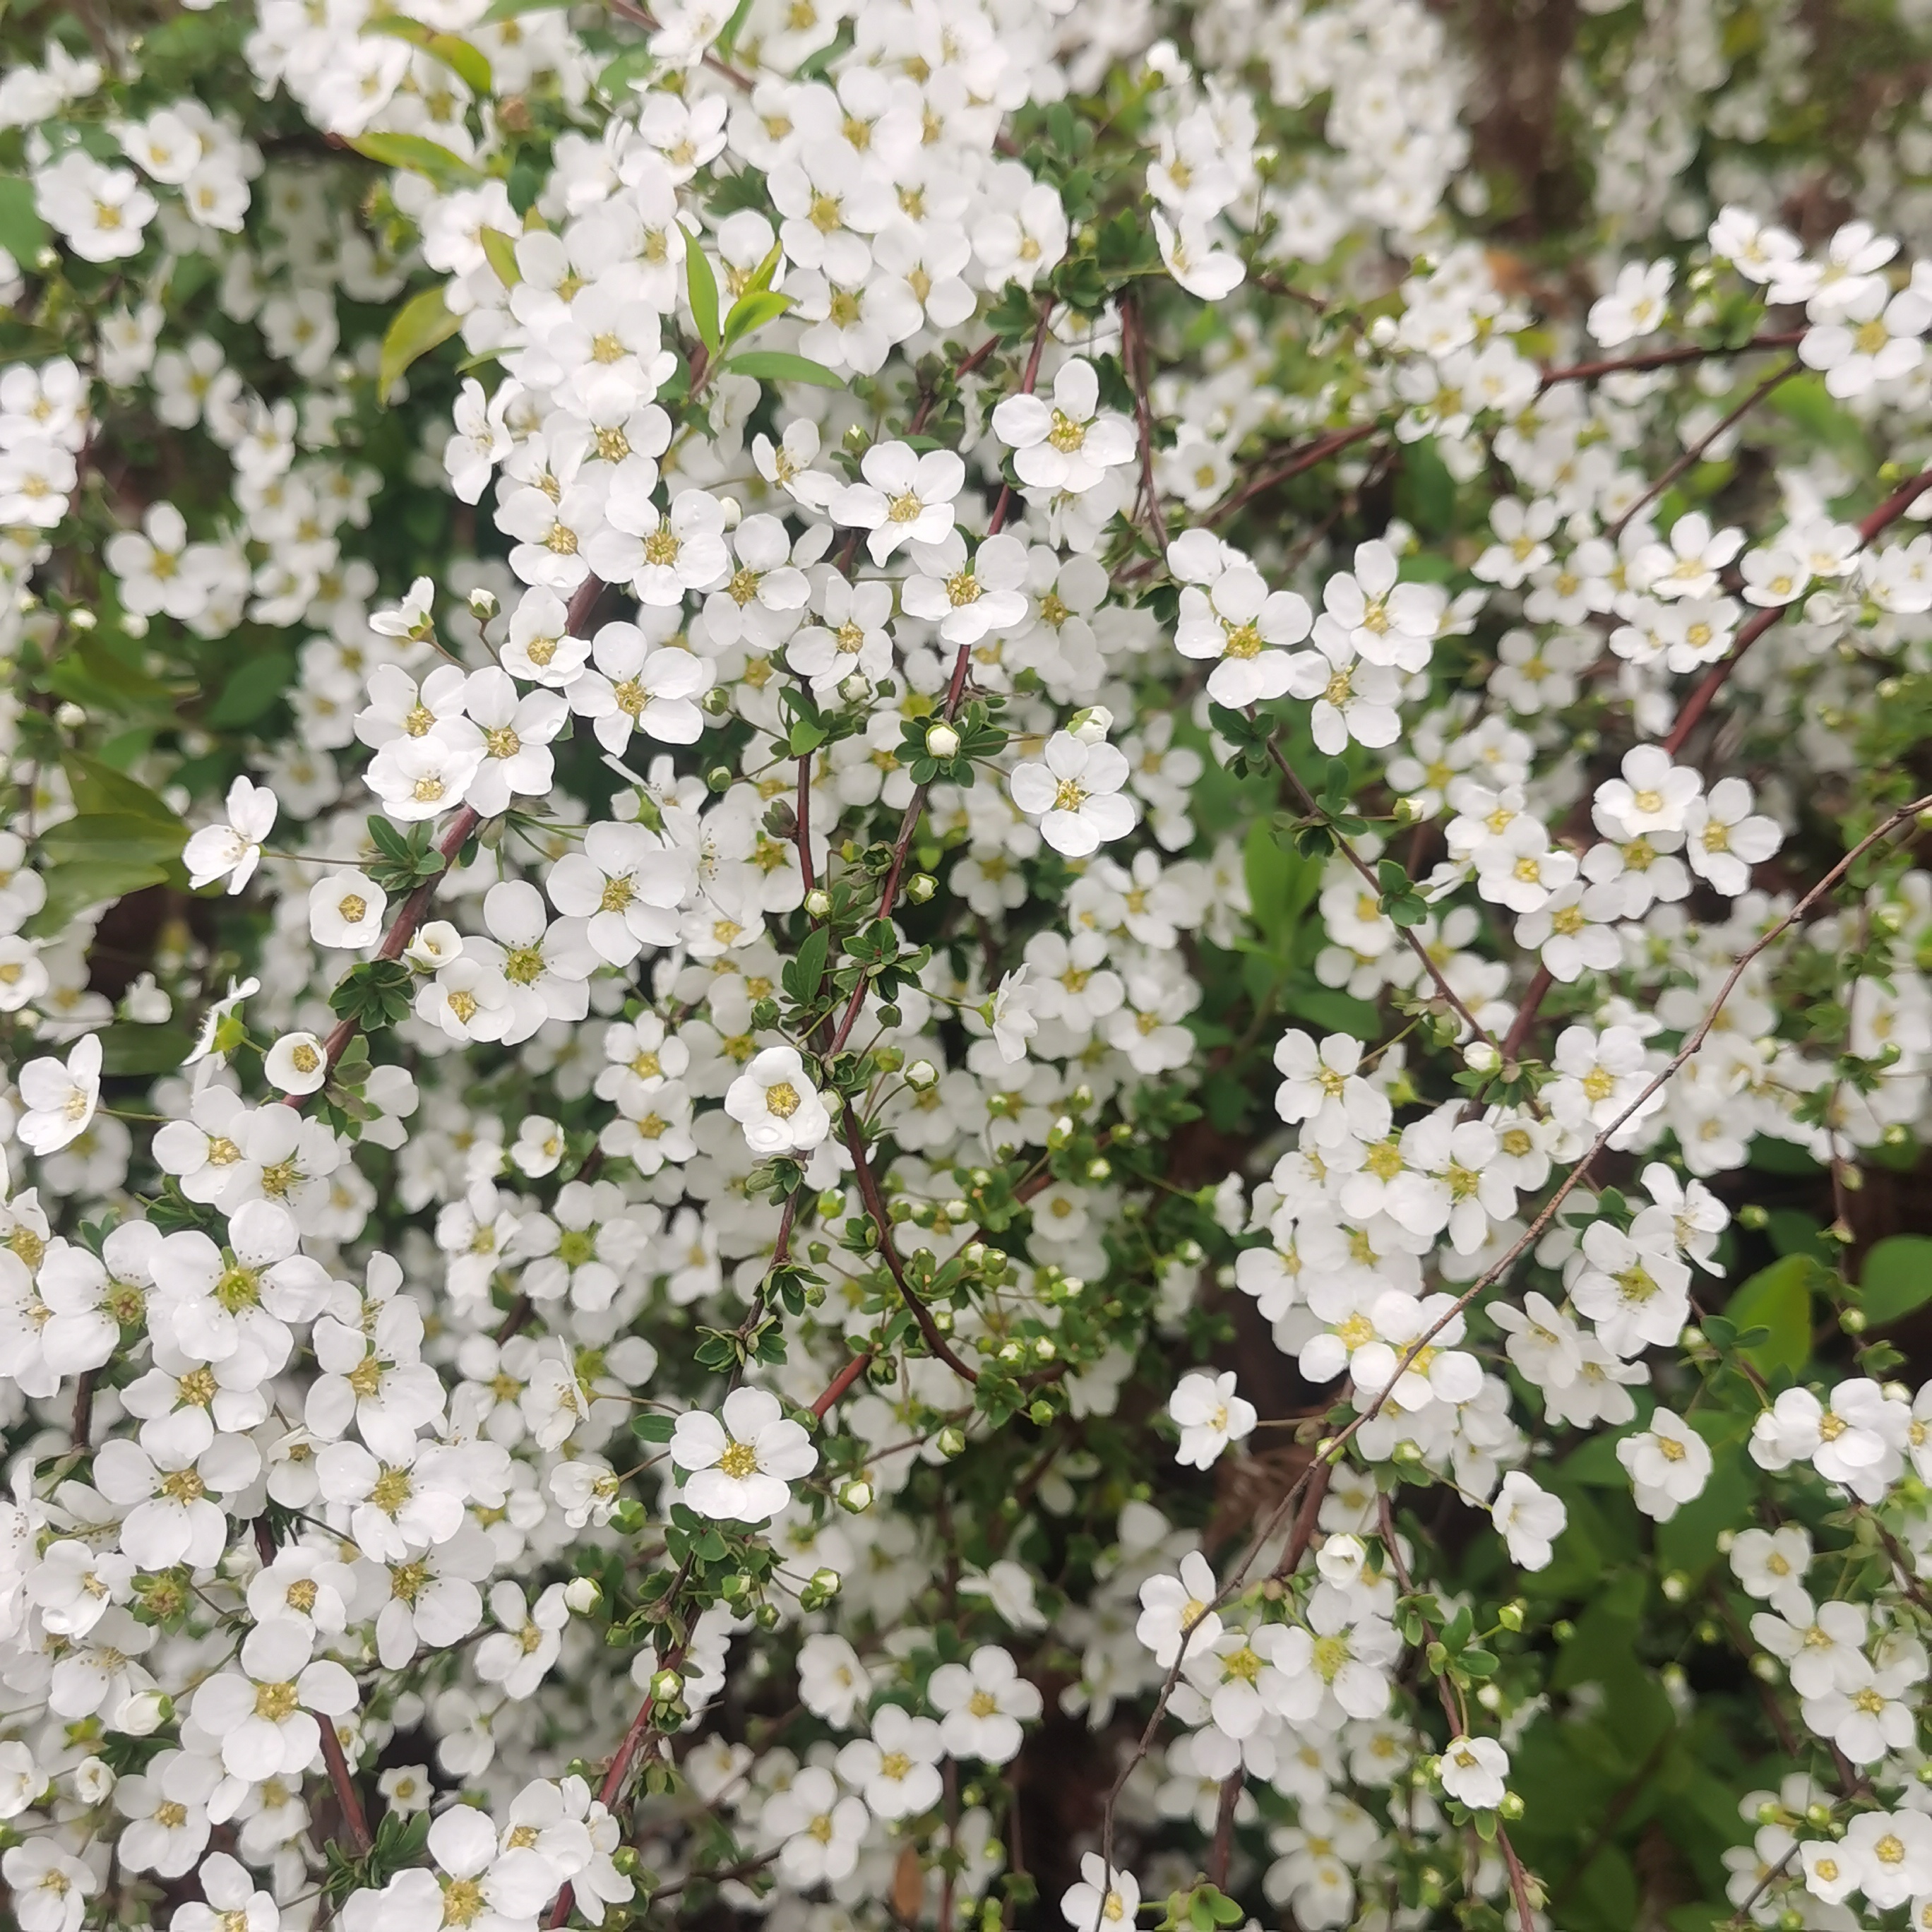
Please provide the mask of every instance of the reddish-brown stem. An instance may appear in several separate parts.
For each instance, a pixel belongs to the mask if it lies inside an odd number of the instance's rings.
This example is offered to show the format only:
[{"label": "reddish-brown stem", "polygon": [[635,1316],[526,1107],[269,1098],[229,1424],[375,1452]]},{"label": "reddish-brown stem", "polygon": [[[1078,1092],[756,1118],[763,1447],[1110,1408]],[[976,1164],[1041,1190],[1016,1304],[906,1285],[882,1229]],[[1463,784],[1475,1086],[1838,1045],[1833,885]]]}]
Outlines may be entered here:
[{"label": "reddish-brown stem", "polygon": [[1642,372],[1762,350],[1796,347],[1806,332],[1798,329],[1757,336],[1736,348],[1682,345],[1544,370],[1540,380],[1540,391],[1568,382],[1589,382],[1618,374]]},{"label": "reddish-brown stem", "polygon": [[881,1255],[904,1303],[913,1316],[930,1351],[970,1384],[979,1380],[976,1372],[964,1363],[949,1344],[922,1300],[908,1283],[892,1235],[890,1215],[866,1154],[862,1130],[849,1107],[843,1118],[843,1136],[854,1164],[855,1175],[862,1202],[879,1234]]},{"label": "reddish-brown stem", "polygon": [[822,1421],[824,1418],[862,1375],[872,1358],[868,1352],[855,1355],[844,1366],[821,1395],[812,1404],[812,1412],[815,1418]]},{"label": "reddish-brown stem", "polygon": [[1210,514],[1206,521],[1211,526],[1222,523],[1262,493],[1314,466],[1376,433],[1381,425],[1372,422],[1327,433],[1276,466],[1263,471]]},{"label": "reddish-brown stem", "polygon": [[1605,531],[1606,539],[1614,544],[1626,526],[1646,508],[1704,458],[1705,453],[1756,406],[1802,369],[1804,364],[1794,357],[1756,386],[1715,426],[1691,446]]},{"label": "reddish-brown stem", "polygon": [[1152,413],[1147,362],[1147,345],[1137,302],[1131,295],[1125,295],[1120,301],[1123,363],[1133,392],[1136,420],[1141,445],[1141,501],[1144,506],[1157,549],[1164,554],[1167,547],[1168,532],[1154,473]]},{"label": "reddish-brown stem", "polygon": [[319,1726],[322,1751],[330,1782],[342,1814],[344,1828],[358,1858],[368,1856],[374,1844],[360,1796],[350,1772],[339,1736],[330,1715],[313,1712]]}]

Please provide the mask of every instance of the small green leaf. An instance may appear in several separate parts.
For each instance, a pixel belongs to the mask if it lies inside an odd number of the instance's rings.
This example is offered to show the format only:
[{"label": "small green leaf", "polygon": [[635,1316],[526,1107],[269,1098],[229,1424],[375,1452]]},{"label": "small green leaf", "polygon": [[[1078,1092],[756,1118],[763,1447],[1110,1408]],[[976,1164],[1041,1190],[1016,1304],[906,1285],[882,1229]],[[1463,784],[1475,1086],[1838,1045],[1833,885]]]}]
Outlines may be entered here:
[{"label": "small green leaf", "polygon": [[778,318],[795,305],[794,297],[769,291],[752,291],[740,297],[724,321],[724,340],[728,347]]},{"label": "small green leaf", "polygon": [[448,311],[440,287],[422,291],[401,308],[392,321],[382,344],[379,376],[379,393],[386,399],[395,382],[413,362],[454,334],[460,326],[458,319]]},{"label": "small green leaf", "polygon": [[848,379],[813,361],[784,351],[752,351],[736,357],[726,364],[728,370],[772,382],[797,382],[842,391],[848,386]]},{"label": "small green leaf", "polygon": [[517,286],[523,278],[516,258],[514,239],[496,228],[485,226],[479,230],[478,238],[486,256],[500,281],[507,289]]},{"label": "small green leaf", "polygon": [[671,1440],[674,1430],[674,1418],[668,1414],[648,1412],[636,1417],[632,1425],[633,1434],[640,1441],[656,1444],[668,1443]]},{"label": "small green leaf", "polygon": [[403,168],[422,174],[446,192],[479,185],[486,178],[476,169],[442,146],[419,135],[376,131],[350,138],[348,144],[365,157],[383,166]]},{"label": "small green leaf", "polygon": [[487,97],[494,92],[494,78],[489,61],[478,48],[454,34],[437,31],[415,20],[392,15],[366,22],[364,31],[403,39],[418,46],[454,72],[476,95]]},{"label": "small green leaf", "polygon": [[694,238],[688,241],[686,249],[687,292],[695,326],[706,350],[715,356],[720,346],[718,289],[714,273],[700,245]]},{"label": "small green leaf", "polygon": [[568,0],[493,0],[477,24],[482,26],[498,24],[532,12],[557,9],[568,4]]},{"label": "small green leaf", "polygon": [[34,188],[29,179],[10,176],[0,178],[0,244],[21,267],[32,268],[36,256],[49,240],[50,230],[36,208]]}]

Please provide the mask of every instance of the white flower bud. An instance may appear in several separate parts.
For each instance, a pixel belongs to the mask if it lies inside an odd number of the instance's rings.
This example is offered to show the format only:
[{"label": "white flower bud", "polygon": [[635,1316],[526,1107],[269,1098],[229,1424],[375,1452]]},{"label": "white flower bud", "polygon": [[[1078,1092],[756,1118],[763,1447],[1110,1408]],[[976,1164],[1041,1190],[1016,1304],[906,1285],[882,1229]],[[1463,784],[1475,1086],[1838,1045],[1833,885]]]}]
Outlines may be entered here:
[{"label": "white flower bud", "polygon": [[950,724],[942,722],[929,727],[926,735],[926,747],[929,755],[939,760],[950,760],[958,755],[962,742],[958,733]]},{"label": "white flower bud", "polygon": [[904,1070],[904,1077],[908,1084],[916,1090],[925,1091],[935,1085],[939,1077],[937,1068],[929,1060],[921,1059],[914,1061]]},{"label": "white flower bud", "polygon": [[594,1579],[578,1576],[566,1585],[564,1596],[566,1606],[575,1615],[588,1615],[596,1609],[602,1599],[601,1588]]},{"label": "white flower bud", "polygon": [[1113,714],[1107,706],[1095,706],[1077,712],[1066,728],[1069,734],[1085,745],[1095,745],[1105,741],[1114,723]]}]

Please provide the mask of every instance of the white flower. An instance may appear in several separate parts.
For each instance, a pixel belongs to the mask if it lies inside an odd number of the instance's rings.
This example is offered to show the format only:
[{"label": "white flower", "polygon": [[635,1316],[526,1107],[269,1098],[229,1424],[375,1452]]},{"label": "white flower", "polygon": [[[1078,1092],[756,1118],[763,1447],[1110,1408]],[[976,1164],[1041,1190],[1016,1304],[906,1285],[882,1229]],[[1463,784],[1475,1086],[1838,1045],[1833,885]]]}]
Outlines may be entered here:
[{"label": "white flower", "polygon": [[1589,311],[1586,324],[1592,337],[1604,348],[1616,348],[1635,338],[1654,332],[1664,320],[1674,276],[1673,265],[1667,260],[1658,260],[1648,265],[1626,264],[1620,271],[1612,292],[1594,302]]},{"label": "white flower", "polygon": [[1274,1065],[1285,1076],[1275,1095],[1276,1111],[1284,1121],[1303,1124],[1307,1138],[1316,1145],[1336,1146],[1351,1135],[1365,1142],[1378,1142],[1388,1136],[1393,1119],[1389,1100],[1358,1072],[1362,1057],[1362,1043],[1347,1034],[1329,1034],[1319,1043],[1300,1030],[1289,1030],[1276,1045]]},{"label": "white flower", "polygon": [[1099,380],[1090,362],[1076,358],[1065,362],[1055,377],[1051,406],[1034,394],[1008,396],[995,406],[992,419],[994,433],[1016,452],[1015,470],[1022,483],[1033,488],[1079,494],[1094,488],[1107,470],[1132,462],[1136,453],[1136,433],[1126,417],[1098,409]]},{"label": "white flower", "polygon": [[1012,802],[1022,812],[1040,819],[1040,834],[1054,849],[1072,859],[1090,856],[1102,845],[1131,832],[1138,817],[1133,804],[1120,794],[1129,776],[1128,761],[1118,748],[1106,743],[1088,745],[1062,730],[1049,738],[1039,762],[1024,762],[1015,767],[1009,782]]},{"label": "white flower", "polygon": [[830,1131],[830,1116],[824,1100],[806,1072],[801,1056],[794,1047],[780,1046],[761,1050],[730,1085],[725,1096],[725,1112],[742,1126],[747,1144],[760,1156],[808,1151],[821,1143]]},{"label": "white flower", "polygon": [[1707,797],[1694,800],[1684,815],[1684,854],[1692,871],[1728,898],[1737,898],[1750,889],[1750,868],[1773,856],[1783,843],[1783,832],[1774,819],[1752,812],[1752,792],[1744,779],[1730,776],[1718,781]]},{"label": "white flower", "polygon": [[1169,1400],[1168,1412],[1181,1431],[1175,1460],[1184,1466],[1206,1468],[1216,1461],[1231,1442],[1243,1439],[1253,1430],[1258,1414],[1252,1405],[1235,1394],[1236,1372],[1228,1370],[1217,1376],[1199,1371],[1184,1376]]},{"label": "white flower", "polygon": [[1838,319],[1820,321],[1804,333],[1798,353],[1808,368],[1826,372],[1826,388],[1834,397],[1849,398],[1864,394],[1878,383],[1909,374],[1924,360],[1924,333],[1932,320],[1932,302],[1916,285],[1890,296],[1882,279],[1875,276],[1864,283],[1837,310]]},{"label": "white flower", "polygon": [[1190,1653],[1209,1648],[1222,1634],[1221,1619],[1209,1606],[1220,1592],[1217,1581],[1204,1556],[1192,1551],[1182,1558],[1178,1576],[1156,1574],[1142,1582],[1138,1594],[1142,1610],[1136,1627],[1136,1636],[1163,1670],[1171,1668],[1185,1648]]},{"label": "white flower", "polygon": [[1492,1523],[1507,1542],[1511,1562],[1528,1570],[1538,1570],[1549,1565],[1553,1541],[1567,1527],[1567,1509],[1561,1498],[1541,1489],[1532,1478],[1518,1469],[1507,1473],[1490,1510]]},{"label": "white flower", "polygon": [[1502,1745],[1494,1738],[1459,1736],[1451,1739],[1442,1753],[1440,1762],[1440,1778],[1445,1793],[1474,1810],[1492,1810],[1501,1804],[1506,1793],[1510,1760]]},{"label": "white flower", "polygon": [[1135,1924],[1140,1905],[1140,1887],[1131,1872],[1110,1870],[1100,1855],[1090,1852],[1082,1857],[1082,1880],[1062,1894],[1060,1907],[1064,1918],[1074,1932],[1113,1932],[1114,1928],[1130,1928]]},{"label": "white flower", "polygon": [[227,824],[202,828],[188,838],[182,856],[190,874],[190,887],[196,890],[226,875],[230,894],[240,893],[254,873],[260,858],[262,844],[274,826],[279,808],[274,793],[266,787],[258,787],[244,776],[237,776],[230,788],[226,799]]},{"label": "white flower", "polygon": [[1638,1508],[1660,1522],[1670,1520],[1681,1505],[1700,1495],[1712,1472],[1712,1454],[1702,1438],[1670,1410],[1660,1407],[1654,1412],[1648,1429],[1621,1438],[1616,1444],[1617,1456],[1630,1475]]},{"label": "white flower", "polygon": [[882,566],[899,548],[910,542],[935,544],[955,527],[954,500],[966,481],[964,463],[953,451],[937,449],[920,455],[902,442],[874,444],[860,460],[862,482],[842,489],[832,500],[830,512],[837,524],[869,531],[867,548],[874,565]]},{"label": "white flower", "polygon": [[226,1670],[206,1678],[193,1695],[192,1715],[205,1733],[219,1742],[222,1762],[232,1775],[253,1783],[302,1774],[320,1755],[320,1728],[313,1712],[335,1718],[356,1709],[358,1700],[354,1680],[342,1665],[327,1658],[311,1661],[314,1634],[308,1627],[291,1618],[276,1618],[250,1629],[241,1645],[238,1672]]},{"label": "white flower", "polygon": [[777,1515],[790,1502],[790,1483],[809,1474],[819,1458],[802,1426],[783,1417],[778,1400],[762,1390],[739,1388],[726,1397],[720,1418],[703,1412],[689,1412],[677,1418],[669,1451],[674,1464],[687,1472],[683,1498],[694,1510],[717,1520],[763,1525]]},{"label": "white flower", "polygon": [[87,1130],[93,1119],[98,1100],[102,1051],[100,1036],[91,1033],[76,1042],[64,1063],[49,1057],[28,1061],[19,1074],[20,1096],[26,1108],[16,1130],[20,1139],[34,1153],[44,1157],[69,1145]]},{"label": "white flower", "polygon": [[377,943],[381,937],[388,904],[385,890],[361,871],[351,869],[332,873],[311,887],[309,897],[310,932],[317,946],[356,950]]},{"label": "white flower", "polygon": [[1018,1754],[1023,1740],[1022,1724],[1040,1717],[1043,1706],[1039,1688],[1018,1675],[1017,1666],[1008,1651],[994,1645],[977,1648],[967,1664],[944,1664],[933,1672],[928,1684],[929,1700],[941,1715],[941,1736],[947,1752],[956,1758],[975,1758],[992,1765],[1005,1764]]},{"label": "white flower", "polygon": [[302,1031],[283,1035],[264,1058],[264,1076],[285,1094],[304,1095],[318,1090],[328,1079],[328,1069],[323,1042],[313,1033]]},{"label": "white flower", "polygon": [[800,1770],[787,1787],[774,1793],[764,1809],[760,1822],[769,1840],[778,1841],[781,1872],[788,1882],[802,1891],[822,1882],[837,1883],[855,1870],[861,1846],[871,1826],[871,1816],[863,1800],[850,1792],[842,1795],[835,1773],[824,1766],[812,1765]]},{"label": "white flower", "polygon": [[887,1704],[876,1714],[871,1738],[855,1739],[840,1749],[836,1761],[839,1776],[862,1791],[866,1802],[876,1816],[888,1821],[915,1816],[938,1802],[943,1786],[936,1763],[945,1748],[939,1726],[931,1719],[910,1714],[899,1705]]},{"label": "white flower", "polygon": [[1027,982],[1028,964],[1024,963],[1004,975],[990,1004],[986,1016],[1001,1060],[1008,1066],[1019,1064],[1027,1058],[1028,1042],[1038,1032],[1039,1020],[1035,1010],[1042,997],[1039,989]]}]

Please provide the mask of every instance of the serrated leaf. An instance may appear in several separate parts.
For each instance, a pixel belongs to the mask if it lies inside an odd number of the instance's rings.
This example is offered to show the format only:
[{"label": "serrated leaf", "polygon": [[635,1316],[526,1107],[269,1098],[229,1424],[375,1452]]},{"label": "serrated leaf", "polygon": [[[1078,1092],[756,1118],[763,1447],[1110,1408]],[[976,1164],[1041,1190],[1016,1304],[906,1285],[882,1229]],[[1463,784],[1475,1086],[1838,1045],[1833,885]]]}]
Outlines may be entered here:
[{"label": "serrated leaf", "polygon": [[695,326],[707,352],[715,356],[720,347],[719,300],[716,278],[701,247],[694,238],[687,244],[686,256],[687,292]]},{"label": "serrated leaf", "polygon": [[495,227],[485,226],[478,230],[478,239],[490,265],[506,288],[514,288],[523,278],[516,258],[514,238]]},{"label": "serrated leaf", "polygon": [[348,144],[365,158],[386,166],[398,167],[422,174],[446,192],[479,185],[485,178],[481,172],[441,145],[418,135],[376,131],[350,138]]},{"label": "serrated leaf", "polygon": [[434,29],[418,21],[392,15],[366,22],[362,31],[402,39],[413,44],[451,69],[476,96],[488,97],[494,90],[494,77],[489,62],[479,50],[455,34]]},{"label": "serrated leaf", "polygon": [[381,346],[379,376],[379,394],[386,400],[394,385],[410,365],[457,332],[459,320],[448,311],[440,287],[423,291],[403,306],[392,320]]},{"label": "serrated leaf", "polygon": [[790,352],[778,351],[752,351],[734,358],[726,366],[728,370],[770,382],[799,382],[838,391],[848,387],[848,380],[818,362]]}]

